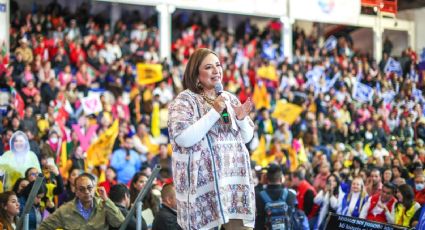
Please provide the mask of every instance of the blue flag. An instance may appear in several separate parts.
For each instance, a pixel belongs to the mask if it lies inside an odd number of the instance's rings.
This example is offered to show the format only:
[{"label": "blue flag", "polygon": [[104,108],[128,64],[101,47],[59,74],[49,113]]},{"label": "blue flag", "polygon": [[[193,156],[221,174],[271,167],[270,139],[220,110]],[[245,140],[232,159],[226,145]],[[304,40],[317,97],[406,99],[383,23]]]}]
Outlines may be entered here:
[{"label": "blue flag", "polygon": [[337,46],[337,38],[334,36],[332,35],[325,41],[324,46],[323,48],[327,50],[327,51],[331,51],[335,49]]},{"label": "blue flag", "polygon": [[360,82],[356,82],[353,88],[353,99],[354,99],[361,102],[368,102],[372,101],[373,97],[373,92],[374,94],[373,88]]},{"label": "blue flag", "polygon": [[402,70],[400,63],[391,57],[390,57],[387,62],[384,68],[384,72],[387,73],[395,73],[400,76],[402,76],[403,73]]}]

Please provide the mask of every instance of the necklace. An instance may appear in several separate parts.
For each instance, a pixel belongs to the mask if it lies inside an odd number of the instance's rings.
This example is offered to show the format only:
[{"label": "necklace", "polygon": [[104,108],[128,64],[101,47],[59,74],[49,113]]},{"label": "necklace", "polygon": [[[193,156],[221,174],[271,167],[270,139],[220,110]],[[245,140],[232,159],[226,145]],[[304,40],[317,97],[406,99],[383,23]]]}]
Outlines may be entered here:
[{"label": "necklace", "polygon": [[206,96],[204,92],[200,93],[200,94],[205,101],[210,105],[213,106],[215,98],[214,99],[207,96]]}]

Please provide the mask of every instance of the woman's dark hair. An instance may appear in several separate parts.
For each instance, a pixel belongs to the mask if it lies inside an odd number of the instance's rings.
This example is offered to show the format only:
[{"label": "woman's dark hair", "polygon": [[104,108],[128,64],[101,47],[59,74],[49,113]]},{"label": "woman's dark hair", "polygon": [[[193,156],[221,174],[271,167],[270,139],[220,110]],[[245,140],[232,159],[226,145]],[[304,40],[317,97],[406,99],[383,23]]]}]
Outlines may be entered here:
[{"label": "woman's dark hair", "polygon": [[196,93],[200,93],[200,89],[197,86],[198,82],[199,82],[198,78],[199,74],[199,68],[202,62],[209,54],[213,54],[217,56],[212,50],[204,48],[200,48],[195,51],[190,57],[185,70],[183,77],[183,88],[191,90],[191,91]]},{"label": "woman's dark hair", "polygon": [[[411,203],[413,202],[414,198],[414,192],[410,185],[406,184],[403,184],[398,187],[398,191],[402,194],[403,200],[402,202],[403,204],[406,208],[410,208]],[[409,207],[407,207],[408,205]]]},{"label": "woman's dark hair", "polygon": [[326,182],[328,183],[330,182],[328,182],[329,178],[334,177],[336,182],[336,186],[332,192],[334,196],[338,195],[340,183],[340,181],[339,177],[335,174],[334,173],[330,175],[327,178]]},{"label": "woman's dark hair", "polygon": [[25,178],[18,178],[13,186],[12,191],[18,196],[20,196],[21,195],[23,191],[19,192],[18,189],[19,191],[19,187],[22,181],[26,181],[24,180],[29,181]]},{"label": "woman's dark hair", "polygon": [[27,179],[28,181],[30,174],[29,176],[29,172],[33,169],[37,169],[33,167],[31,167],[26,170],[24,176],[25,174],[25,179]]},{"label": "woman's dark hair", "polygon": [[144,177],[149,178],[145,173],[141,172],[137,172],[133,177],[130,184],[130,202],[133,203],[137,197],[137,196],[140,191],[137,190],[134,185],[139,179],[142,176],[146,176]]},{"label": "woman's dark hair", "polygon": [[[31,182],[24,188],[22,192],[22,196],[26,199],[28,198],[31,191],[34,185],[35,181]],[[47,191],[47,188],[45,182],[46,181],[43,181],[37,193],[37,195],[40,194],[44,193],[44,195]]]},{"label": "woman's dark hair", "polygon": [[[5,209],[5,207],[6,207],[10,197],[17,194],[14,193],[16,192],[11,191],[7,191],[3,193],[0,193],[0,221],[3,225],[3,228],[8,229],[13,229],[12,224],[9,219],[8,214]],[[16,221],[16,216],[15,218],[15,223]]]},{"label": "woman's dark hair", "polygon": [[351,167],[354,168],[354,162],[358,162],[360,166],[360,169],[363,169],[364,168],[364,164],[360,157],[357,156],[353,158],[353,163]]}]

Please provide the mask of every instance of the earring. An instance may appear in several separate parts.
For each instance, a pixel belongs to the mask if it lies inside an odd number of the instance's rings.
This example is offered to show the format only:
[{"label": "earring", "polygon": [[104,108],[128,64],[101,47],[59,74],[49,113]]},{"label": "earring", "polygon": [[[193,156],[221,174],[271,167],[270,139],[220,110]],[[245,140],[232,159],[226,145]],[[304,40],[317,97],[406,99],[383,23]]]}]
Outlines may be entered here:
[{"label": "earring", "polygon": [[202,90],[203,89],[202,84],[198,81],[196,85],[197,89]]}]

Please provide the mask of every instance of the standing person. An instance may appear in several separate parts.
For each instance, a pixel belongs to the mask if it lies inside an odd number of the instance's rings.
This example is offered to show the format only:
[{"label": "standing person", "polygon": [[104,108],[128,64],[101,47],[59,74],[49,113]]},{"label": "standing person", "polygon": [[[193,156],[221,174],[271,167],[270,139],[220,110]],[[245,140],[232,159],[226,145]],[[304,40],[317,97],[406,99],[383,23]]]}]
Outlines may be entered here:
[{"label": "standing person", "polygon": [[[178,224],[185,229],[213,228],[223,224],[226,229],[253,229],[255,220],[255,198],[253,180],[250,168],[250,160],[249,153],[245,145],[253,138],[254,124],[248,115],[252,108],[252,103],[250,98],[243,104],[233,95],[225,91],[219,95],[215,90],[215,86],[221,84],[223,73],[222,67],[217,55],[209,49],[198,49],[193,53],[188,62],[183,79],[184,91],[179,94],[169,106],[169,132],[173,150],[173,176],[176,188]],[[227,124],[220,115],[226,108],[229,113],[230,120]]]},{"label": "standing person", "polygon": [[368,196],[372,196],[380,193],[382,189],[382,184],[381,173],[379,169],[375,168],[371,170],[369,178],[367,179],[366,190],[368,194]]},{"label": "standing person", "polygon": [[326,183],[326,187],[318,192],[314,199],[315,204],[320,206],[318,218],[315,229],[324,229],[324,225],[326,221],[326,218],[329,212],[336,213],[338,206],[338,200],[342,199],[344,193],[340,187],[340,182],[339,178],[334,173],[328,176]]},{"label": "standing person", "polygon": [[[130,196],[130,192],[126,185],[122,184],[114,184],[110,189],[110,198],[114,203],[120,210],[124,217],[128,216],[130,205],[131,207]],[[130,220],[127,227],[125,228],[128,230],[133,230],[137,229],[137,222],[136,215],[134,215]],[[142,216],[142,229],[148,229],[145,221]],[[119,229],[117,228],[111,228],[114,229]]]},{"label": "standing person", "polygon": [[411,221],[413,217],[417,210],[421,207],[419,203],[414,200],[414,192],[412,188],[407,184],[403,184],[398,187],[398,190],[396,195],[398,200],[398,204],[396,205],[395,216],[395,222],[393,222],[397,225],[401,225],[405,227],[411,227]]},{"label": "standing person", "polygon": [[305,170],[300,169],[292,174],[292,184],[294,188],[297,192],[297,197],[298,205],[299,209],[304,210],[305,214],[308,216],[310,228],[312,228],[315,226],[319,209],[319,206],[314,203],[314,199],[317,193],[313,186],[306,180],[305,174]]},{"label": "standing person", "polygon": [[139,156],[135,150],[133,150],[133,141],[131,137],[127,136],[125,139],[125,143],[123,144],[123,148],[116,150],[112,155],[110,163],[111,167],[115,168],[117,172],[117,182],[127,184],[131,179],[136,172],[140,170],[141,166],[141,162]]},{"label": "standing person", "polygon": [[17,219],[18,214],[19,216],[20,210],[20,204],[16,195],[13,191],[9,191],[0,194],[0,229],[12,230],[16,229]]},{"label": "standing person", "polygon": [[345,195],[344,197],[338,205],[338,207],[337,214],[349,216],[354,217],[359,217],[361,210],[365,203],[367,199],[367,194],[364,187],[364,183],[362,178],[360,177],[355,177],[352,182],[351,185],[350,192]]},{"label": "standing person", "polygon": [[178,225],[177,220],[177,214],[176,210],[177,208],[176,197],[176,193],[175,188],[173,184],[167,184],[163,186],[161,193],[162,206],[159,212],[156,216],[152,226],[152,230],[182,230],[182,228]]}]

